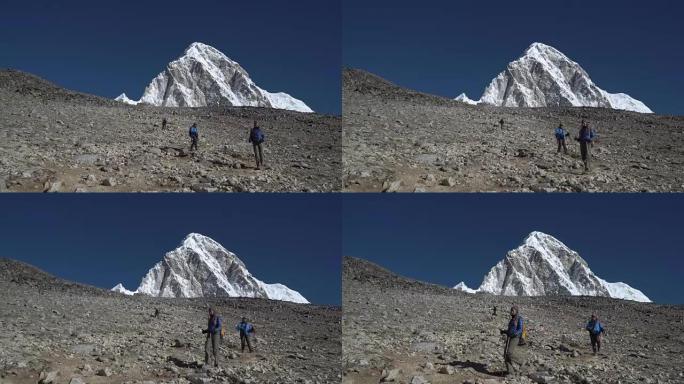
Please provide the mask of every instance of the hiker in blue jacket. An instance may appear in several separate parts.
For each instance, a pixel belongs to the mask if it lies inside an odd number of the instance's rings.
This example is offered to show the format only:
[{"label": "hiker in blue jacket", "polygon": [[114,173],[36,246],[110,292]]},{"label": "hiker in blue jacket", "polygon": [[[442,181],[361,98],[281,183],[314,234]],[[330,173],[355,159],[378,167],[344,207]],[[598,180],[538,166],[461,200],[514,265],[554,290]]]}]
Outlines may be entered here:
[{"label": "hiker in blue jacket", "polygon": [[264,159],[263,155],[262,144],[265,140],[265,135],[259,126],[258,126],[256,121],[254,121],[254,125],[249,134],[248,142],[253,144],[253,149],[256,162],[256,169],[259,171],[264,164]]},{"label": "hiker in blue jacket", "polygon": [[596,354],[600,351],[601,346],[602,336],[605,332],[603,325],[598,319],[596,314],[592,314],[590,319],[587,324],[585,328],[589,333],[592,347],[593,353]]},{"label": "hiker in blue jacket", "polygon": [[202,330],[202,333],[207,334],[207,338],[205,344],[205,364],[209,365],[210,351],[214,359],[214,366],[218,368],[218,362],[220,339],[222,323],[221,318],[216,314],[212,308],[209,308],[208,324],[206,329]]},{"label": "hiker in blue jacket", "polygon": [[197,150],[198,142],[199,137],[198,130],[196,123],[193,123],[191,127],[189,129],[189,135],[191,139],[191,145],[190,150]]},{"label": "hiker in blue jacket", "polygon": [[513,306],[510,311],[511,318],[508,324],[508,328],[500,330],[501,335],[506,335],[506,343],[504,351],[504,358],[506,366],[506,375],[517,371],[516,365],[520,366],[523,364],[522,357],[519,352],[518,349],[523,332],[523,319],[521,315],[519,315],[519,311],[517,306]]},{"label": "hiker in blue jacket", "polygon": [[590,158],[591,156],[590,151],[590,147],[595,135],[592,129],[590,128],[588,123],[582,120],[582,124],[578,135],[575,139],[579,142],[580,146],[580,150],[581,156],[584,166],[585,171],[589,171]]},{"label": "hiker in blue jacket", "polygon": [[557,153],[560,153],[562,147],[564,154],[567,154],[568,152],[566,144],[566,138],[570,134],[563,128],[563,124],[559,122],[559,126],[555,129],[555,135],[557,142]]},{"label": "hiker in blue jacket", "polygon": [[246,345],[247,345],[249,352],[252,353],[252,348],[250,340],[251,336],[255,331],[255,330],[252,324],[248,322],[246,318],[242,316],[241,322],[237,324],[236,329],[239,333],[241,342],[241,350],[243,353]]}]

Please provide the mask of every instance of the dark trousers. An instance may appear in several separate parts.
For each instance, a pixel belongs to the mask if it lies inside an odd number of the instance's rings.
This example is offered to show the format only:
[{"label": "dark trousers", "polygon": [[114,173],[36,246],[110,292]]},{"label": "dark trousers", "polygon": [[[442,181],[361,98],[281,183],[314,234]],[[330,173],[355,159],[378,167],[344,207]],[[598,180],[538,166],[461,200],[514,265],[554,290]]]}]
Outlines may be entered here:
[{"label": "dark trousers", "polygon": [[580,141],[580,149],[582,161],[584,162],[585,170],[589,169],[591,153],[590,155],[590,143],[585,141]]},{"label": "dark trousers", "polygon": [[558,146],[557,148],[557,152],[561,152],[561,146],[563,150],[566,155],[568,151],[566,145],[565,139],[557,139]]},{"label": "dark trousers", "polygon": [[218,367],[218,362],[220,338],[220,333],[216,332],[212,334],[208,334],[205,344],[205,364],[209,364],[210,352],[214,358],[214,366]]},{"label": "dark trousers", "polygon": [[246,345],[247,346],[250,353],[252,352],[251,341],[250,343],[250,338],[249,334],[241,332],[240,334],[241,346],[241,351],[244,352],[245,346]]},{"label": "dark trousers", "polygon": [[600,352],[601,344],[601,336],[600,334],[596,334],[590,333],[590,337],[591,341],[592,349],[594,353]]},{"label": "dark trousers", "polygon": [[191,145],[190,150],[197,150],[198,144],[198,137],[192,137],[191,140]]},{"label": "dark trousers", "polygon": [[258,168],[264,164],[264,160],[262,147],[262,143],[256,143],[258,144],[253,144],[254,156],[255,156],[256,164],[257,168]]}]

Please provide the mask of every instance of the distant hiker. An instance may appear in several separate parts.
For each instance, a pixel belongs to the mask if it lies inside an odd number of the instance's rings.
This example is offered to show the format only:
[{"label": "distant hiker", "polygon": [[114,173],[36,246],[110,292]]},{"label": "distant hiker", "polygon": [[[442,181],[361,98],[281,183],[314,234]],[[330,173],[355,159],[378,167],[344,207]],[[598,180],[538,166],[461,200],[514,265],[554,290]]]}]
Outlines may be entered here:
[{"label": "distant hiker", "polygon": [[559,126],[555,129],[555,135],[557,142],[557,153],[560,153],[561,147],[566,155],[568,152],[566,144],[566,138],[570,134],[563,128],[563,124],[559,122]]},{"label": "distant hiker", "polygon": [[191,139],[191,145],[190,150],[197,150],[198,141],[199,137],[198,129],[196,125],[196,123],[193,123],[191,127],[189,129],[189,135]]},{"label": "distant hiker", "polygon": [[504,120],[502,117],[499,122],[500,128],[503,129],[504,127]]},{"label": "distant hiker", "polygon": [[600,352],[602,336],[605,332],[604,327],[598,319],[596,314],[592,314],[590,319],[585,328],[589,332],[592,349],[594,354]]},{"label": "distant hiker", "polygon": [[519,351],[518,351],[524,327],[523,323],[523,319],[521,315],[519,315],[517,306],[513,306],[510,311],[511,318],[508,324],[508,328],[500,330],[501,335],[506,335],[506,340],[504,352],[504,358],[506,366],[506,374],[508,374],[516,372],[522,364],[522,358]]},{"label": "distant hiker", "polygon": [[590,157],[590,146],[592,142],[594,135],[588,124],[583,120],[578,136],[579,137],[574,138],[579,142],[580,146],[581,157],[584,164],[585,171],[589,171]]},{"label": "distant hiker", "polygon": [[212,308],[209,308],[208,324],[206,329],[202,330],[202,334],[207,334],[205,345],[205,364],[208,365],[210,357],[210,351],[214,359],[214,366],[218,368],[218,362],[220,338],[222,326],[221,318],[216,314]]},{"label": "distant hiker", "polygon": [[492,312],[492,316],[495,317],[497,316],[497,306],[495,306],[497,305],[493,306]]},{"label": "distant hiker", "polygon": [[246,318],[242,316],[241,322],[236,326],[236,330],[239,332],[241,344],[241,351],[244,352],[245,346],[246,344],[250,353],[252,352],[251,339],[251,334],[255,332],[255,330],[252,324],[248,322]]},{"label": "distant hiker", "polygon": [[158,308],[157,308],[155,308],[155,311],[153,317],[157,318],[158,316],[159,318],[160,312]]},{"label": "distant hiker", "polygon": [[255,120],[254,125],[249,134],[248,142],[252,143],[256,164],[256,169],[259,170],[264,164],[264,159],[263,155],[262,144],[265,140],[265,135]]},{"label": "distant hiker", "polygon": [[162,130],[166,130],[165,129],[167,125],[167,119],[164,117],[162,120]]}]

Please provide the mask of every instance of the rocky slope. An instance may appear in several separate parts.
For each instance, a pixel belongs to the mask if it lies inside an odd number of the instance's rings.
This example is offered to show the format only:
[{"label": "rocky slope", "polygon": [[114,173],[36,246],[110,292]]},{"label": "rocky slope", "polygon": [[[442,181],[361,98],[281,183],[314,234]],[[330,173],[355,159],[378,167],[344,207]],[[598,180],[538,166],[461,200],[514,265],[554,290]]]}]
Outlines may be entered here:
[{"label": "rocky slope", "polygon": [[[611,108],[646,113],[653,113],[645,104],[623,93],[612,94],[603,90],[596,85],[581,66],[553,47],[540,43],[533,43],[520,58],[508,64],[507,68],[491,81],[478,102],[499,106],[514,107],[554,107],[575,106]],[[461,94],[456,100],[473,103],[465,94]]]},{"label": "rocky slope", "polygon": [[[147,105],[130,106],[116,101],[66,90],[26,73],[10,70],[0,70],[0,103],[3,107],[0,117],[0,191],[126,192],[137,191],[330,191],[340,190],[341,154],[341,121],[338,117],[268,108],[235,107],[185,108],[154,107]],[[266,169],[256,171],[251,144],[247,143],[248,131],[256,120],[267,134],[264,149]],[[195,121],[200,129],[199,151],[190,152],[187,129]],[[166,130],[161,129],[162,118],[169,120]]]},{"label": "rocky slope", "polygon": [[289,301],[297,303],[309,303],[300,293],[280,284],[267,284],[256,278],[248,271],[244,263],[233,253],[225,249],[221,244],[206,236],[195,233],[190,233],[177,248],[167,253],[162,260],[154,265],[143,278],[139,287],[134,291],[130,291],[124,288],[122,284],[118,284],[111,290],[129,295],[138,293],[156,297],[180,297],[184,298],[203,297],[247,297]]},{"label": "rocky slope", "polygon": [[[37,383],[41,377],[49,379],[42,382],[65,383],[325,383],[339,382],[341,377],[340,308],[289,303],[270,300],[239,298],[203,299],[155,298],[143,295],[127,296],[58,279],[25,264],[0,258],[0,362],[0,383]],[[221,347],[220,369],[203,369],[204,349],[204,335],[200,332],[206,325],[207,306],[215,307],[229,328]],[[240,353],[239,339],[231,327],[246,315],[255,325],[257,332],[255,353]],[[154,318],[155,309],[159,309],[160,315]]]},{"label": "rocky slope", "polygon": [[137,101],[129,99],[124,92],[115,100],[130,104],[146,103],[155,106],[178,107],[239,106],[267,107],[292,110],[302,112],[313,112],[304,102],[282,92],[278,93],[271,93],[262,89],[255,84],[247,72],[237,63],[215,48],[206,44],[195,42],[186,49],[181,57],[168,64],[165,70],[155,77],[145,89],[141,99]]},{"label": "rocky slope", "polygon": [[580,255],[552,236],[541,232],[536,231],[529,234],[520,246],[508,252],[504,259],[497,263],[485,276],[479,288],[475,290],[469,289],[462,281],[453,288],[471,293],[484,292],[498,295],[517,296],[541,296],[554,295],[599,296],[646,302],[651,302],[642,292],[622,282],[610,283],[600,278],[593,273],[586,262]]},{"label": "rocky slope", "polygon": [[[508,297],[479,293],[473,295],[397,276],[382,268],[360,259],[345,258],[343,274],[343,383],[359,384],[385,382],[408,383],[468,383],[472,384],[517,383],[605,383],[680,383],[684,378],[682,350],[684,351],[684,307],[650,304],[595,297]],[[506,327],[508,307],[516,303],[527,322],[529,343],[522,351],[527,361],[519,375],[503,377],[503,343],[498,330]],[[582,327],[595,310],[608,330],[602,353],[592,356],[589,339]],[[492,306],[498,306],[497,316],[492,316]]]},{"label": "rocky slope", "polygon": [[[511,108],[482,105],[471,105],[402,88],[364,71],[346,69],[343,75],[343,187],[345,191],[374,192],[382,191],[427,192],[531,191],[540,192],[600,191],[609,192],[684,191],[684,116],[662,116],[602,108],[559,107],[553,108]],[[592,171],[584,173],[579,156],[579,145],[573,140],[568,140],[568,155],[558,155],[553,130],[561,121],[572,137],[577,136],[581,119],[586,119],[598,132],[598,140],[594,145]],[[497,124],[501,118],[505,121],[503,129]]]}]

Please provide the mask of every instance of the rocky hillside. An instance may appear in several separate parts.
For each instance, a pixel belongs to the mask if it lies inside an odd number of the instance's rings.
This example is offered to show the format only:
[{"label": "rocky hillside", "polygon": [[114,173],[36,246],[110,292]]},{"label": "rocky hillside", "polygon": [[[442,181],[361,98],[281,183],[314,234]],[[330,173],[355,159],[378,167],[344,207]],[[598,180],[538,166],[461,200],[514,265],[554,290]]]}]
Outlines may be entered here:
[{"label": "rocky hillside", "polygon": [[[386,382],[409,383],[606,383],[681,383],[684,379],[681,367],[684,363],[684,307],[650,304],[595,297],[526,297],[512,298],[480,293],[468,294],[444,287],[416,282],[407,290],[405,279],[359,259],[345,258],[343,265],[343,382],[356,384]],[[507,325],[507,310],[516,303],[527,322],[529,344],[522,350],[527,362],[520,374],[513,377],[503,377],[503,341],[498,331]],[[592,312],[596,312],[604,323],[608,331],[601,354],[592,355],[588,334],[582,328]],[[498,306],[497,316],[492,315],[492,306]],[[381,271],[376,277],[372,271]]]},{"label": "rocky hillside", "polygon": [[[340,308],[298,304],[259,299],[165,299],[146,296],[130,296],[63,281],[22,263],[0,258],[0,357],[0,382],[18,384],[43,382],[64,383],[328,383],[340,381]],[[204,335],[200,332],[206,325],[207,306],[215,307],[228,327],[227,337],[222,343],[219,369],[202,367],[204,358]],[[240,353],[238,338],[231,328],[244,316],[249,317],[257,331],[255,353]],[[155,309],[159,309],[159,316],[155,317]]]},{"label": "rocky hillside", "polygon": [[[171,108],[145,105],[131,106],[115,101],[66,90],[29,74],[11,70],[0,70],[0,104],[4,105],[0,118],[0,191],[113,192],[148,191],[255,191],[332,191],[340,189],[341,157],[341,121],[338,117],[268,108],[243,107]],[[267,134],[264,149],[266,169],[256,171],[251,146],[247,141],[248,131],[256,120]],[[188,127],[196,121],[200,131],[199,151],[189,152]],[[169,120],[166,130],[161,129],[162,118]]]},{"label": "rocky hillside", "polygon": [[[376,76],[360,70],[345,70],[343,78],[343,187],[345,191],[460,192],[495,191],[576,192],[585,191],[622,192],[651,191],[684,191],[684,117],[655,115],[601,108],[565,107],[541,108],[501,107],[467,104],[398,87]],[[598,139],[592,148],[593,156],[592,170],[585,174],[579,156],[579,145],[573,140],[568,141],[568,155],[557,154],[553,130],[561,121],[573,137],[577,135],[582,118],[587,120],[598,132]],[[503,130],[498,123],[501,118],[504,122]]]}]

